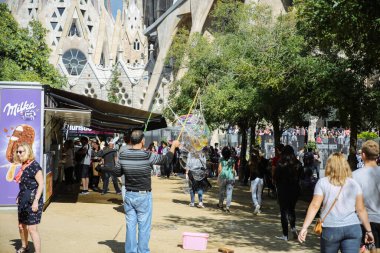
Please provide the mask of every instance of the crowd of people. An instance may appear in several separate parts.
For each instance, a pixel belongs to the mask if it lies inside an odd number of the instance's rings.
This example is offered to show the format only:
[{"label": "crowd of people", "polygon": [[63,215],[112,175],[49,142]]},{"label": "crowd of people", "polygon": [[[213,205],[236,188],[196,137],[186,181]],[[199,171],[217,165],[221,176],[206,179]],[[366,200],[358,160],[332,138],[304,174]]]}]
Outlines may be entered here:
[{"label": "crowd of people", "polygon": [[[122,194],[127,226],[125,252],[148,252],[152,218],[152,175],[167,178],[174,174],[183,172],[188,184],[190,196],[190,207],[205,208],[204,194],[212,187],[209,179],[215,176],[219,191],[217,207],[227,212],[233,212],[233,190],[236,185],[237,174],[243,176],[242,184],[250,185],[252,204],[252,213],[257,214],[262,213],[263,199],[262,195],[264,186],[271,191],[272,196],[277,198],[281,216],[282,234],[276,238],[289,241],[289,224],[291,234],[301,242],[305,241],[308,227],[320,209],[323,229],[321,240],[321,252],[357,252],[361,243],[380,249],[380,211],[378,203],[380,203],[380,168],[377,163],[379,156],[379,145],[371,140],[364,143],[361,152],[363,167],[353,172],[346,158],[340,153],[333,153],[327,161],[325,177],[320,178],[317,153],[310,149],[303,153],[296,153],[292,146],[281,144],[275,147],[275,156],[267,160],[259,150],[253,147],[249,152],[249,160],[239,157],[240,148],[227,146],[220,149],[218,145],[206,147],[196,153],[181,154],[178,140],[168,144],[162,140],[159,147],[154,143],[145,148],[144,132],[140,130],[134,130],[124,136],[122,144],[118,148],[114,147],[119,138],[106,138],[103,143],[98,139],[80,138],[79,142],[70,140],[65,141],[62,163],[65,170],[65,180],[68,185],[81,182],[82,188],[80,195],[89,195],[89,188],[101,194],[108,194],[109,179],[112,179],[116,194]],[[22,245],[18,252],[28,252],[28,231],[33,240],[36,252],[40,252],[40,240],[37,230],[37,225],[40,221],[42,213],[42,187],[43,183],[41,168],[34,159],[32,148],[21,144],[15,155],[22,167],[15,179],[20,185],[20,193],[17,200],[19,211],[19,226]],[[310,204],[302,229],[298,231],[296,227],[296,202],[303,196]],[[198,194],[198,205],[195,204],[195,194]],[[99,189],[101,178],[103,182],[102,190]],[[121,178],[121,190],[118,178]]]}]

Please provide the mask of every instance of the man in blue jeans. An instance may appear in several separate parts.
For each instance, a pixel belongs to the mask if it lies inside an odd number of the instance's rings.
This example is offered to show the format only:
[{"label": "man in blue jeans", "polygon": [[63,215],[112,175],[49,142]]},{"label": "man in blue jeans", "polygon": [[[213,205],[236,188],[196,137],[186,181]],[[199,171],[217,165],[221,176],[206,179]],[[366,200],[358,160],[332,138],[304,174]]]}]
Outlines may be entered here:
[{"label": "man in blue jeans", "polygon": [[[153,165],[160,165],[172,161],[174,151],[179,145],[179,141],[174,141],[169,152],[165,155],[158,155],[144,150],[144,135],[142,130],[133,130],[130,137],[131,145],[129,149],[124,149],[120,150],[119,157],[114,174],[117,176],[124,174],[125,178],[126,191],[124,201],[124,207],[126,215],[126,234],[125,253],[150,253],[149,244],[151,227],[152,213],[151,175]],[[136,234],[138,224],[138,238],[136,241]]]}]

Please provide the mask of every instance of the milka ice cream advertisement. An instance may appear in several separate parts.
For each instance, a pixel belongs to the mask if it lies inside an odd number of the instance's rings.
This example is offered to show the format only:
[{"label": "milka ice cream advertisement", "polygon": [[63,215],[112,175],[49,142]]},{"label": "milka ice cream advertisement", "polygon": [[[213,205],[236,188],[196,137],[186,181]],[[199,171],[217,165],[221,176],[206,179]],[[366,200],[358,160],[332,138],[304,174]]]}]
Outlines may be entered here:
[{"label": "milka ice cream advertisement", "polygon": [[43,110],[41,110],[41,100],[42,92],[38,89],[24,89],[0,88],[0,175],[0,205],[14,205],[19,189],[18,183],[14,182],[14,177],[22,165],[14,163],[14,157],[18,144],[25,143],[32,145],[36,161],[41,165],[40,157],[41,147],[41,120]]}]

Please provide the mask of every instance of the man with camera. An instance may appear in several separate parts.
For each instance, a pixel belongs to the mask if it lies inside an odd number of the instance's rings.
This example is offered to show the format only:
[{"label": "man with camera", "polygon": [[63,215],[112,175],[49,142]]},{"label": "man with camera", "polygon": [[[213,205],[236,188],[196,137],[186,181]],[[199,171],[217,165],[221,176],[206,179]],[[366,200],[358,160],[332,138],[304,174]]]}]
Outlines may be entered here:
[{"label": "man with camera", "polygon": [[[113,174],[120,177],[123,173],[125,177],[126,192],[124,200],[124,207],[126,215],[127,228],[125,248],[125,253],[150,253],[149,244],[151,227],[152,213],[151,175],[153,165],[162,165],[172,161],[175,148],[179,146],[179,141],[173,141],[170,151],[165,155],[155,154],[144,150],[144,143],[145,145],[144,135],[142,130],[133,130],[130,136],[131,145],[129,149],[121,149],[119,153],[119,157]],[[138,223],[138,240],[136,240],[136,229]]]}]

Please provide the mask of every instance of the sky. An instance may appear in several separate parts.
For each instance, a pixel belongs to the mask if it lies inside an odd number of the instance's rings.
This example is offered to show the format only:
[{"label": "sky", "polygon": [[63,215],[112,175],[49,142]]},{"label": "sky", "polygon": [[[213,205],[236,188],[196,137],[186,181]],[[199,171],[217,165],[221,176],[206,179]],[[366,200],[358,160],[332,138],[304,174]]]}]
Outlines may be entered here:
[{"label": "sky", "polygon": [[[124,0],[109,0],[111,1],[111,5],[112,13],[114,17],[115,19],[116,17],[117,11],[118,9],[122,10],[122,1]],[[3,0],[0,0],[1,1]]]}]

